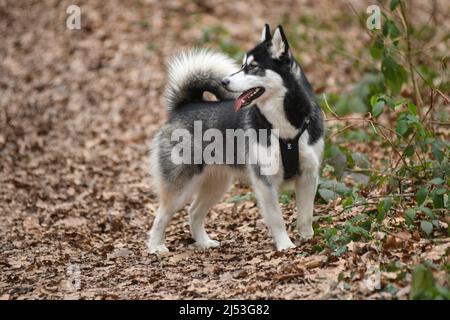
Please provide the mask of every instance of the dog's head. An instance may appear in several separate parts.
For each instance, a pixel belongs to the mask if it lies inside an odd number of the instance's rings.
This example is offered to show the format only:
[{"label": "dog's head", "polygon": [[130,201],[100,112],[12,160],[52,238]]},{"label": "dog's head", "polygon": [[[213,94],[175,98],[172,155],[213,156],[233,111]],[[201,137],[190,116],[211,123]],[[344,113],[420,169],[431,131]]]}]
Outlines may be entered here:
[{"label": "dog's head", "polygon": [[286,90],[284,83],[293,79],[292,67],[294,59],[290,51],[287,39],[281,26],[277,27],[272,37],[269,26],[266,24],[262,31],[261,42],[257,45],[244,56],[242,68],[238,71],[225,77],[221,82],[228,90],[241,93],[235,102],[235,110],[237,111],[243,107],[254,105],[258,101],[262,101],[268,97],[279,96],[283,97]]}]

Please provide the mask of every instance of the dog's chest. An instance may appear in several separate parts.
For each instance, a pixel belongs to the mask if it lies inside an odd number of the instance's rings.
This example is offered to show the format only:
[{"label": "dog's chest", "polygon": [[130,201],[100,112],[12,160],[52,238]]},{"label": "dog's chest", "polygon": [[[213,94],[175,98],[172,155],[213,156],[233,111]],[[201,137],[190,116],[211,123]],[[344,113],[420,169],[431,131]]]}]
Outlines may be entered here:
[{"label": "dog's chest", "polygon": [[[266,114],[257,110],[255,112],[255,116],[260,127],[269,128],[270,136],[270,142],[267,141],[270,146],[270,150],[263,148],[259,143],[257,153],[260,160],[260,165],[263,165],[270,169],[267,175],[274,175],[278,176],[284,180],[287,180],[300,173],[300,158],[301,146],[304,146],[307,137],[302,137],[304,134],[307,135],[306,130],[309,124],[309,119],[305,119],[301,128],[296,128],[290,125],[285,117],[283,126],[278,123],[274,124],[272,116],[270,123],[267,119],[267,114]],[[288,130],[287,135],[283,134],[279,128],[284,128]],[[280,113],[284,116],[284,111]]]},{"label": "dog's chest", "polygon": [[257,163],[260,169],[258,172],[263,176],[270,177],[278,181],[288,180],[301,173],[301,164],[302,152],[304,152],[306,147],[304,143],[304,139],[299,137],[289,140],[283,140],[272,134],[270,145],[256,144],[252,151],[256,154],[258,159]]}]

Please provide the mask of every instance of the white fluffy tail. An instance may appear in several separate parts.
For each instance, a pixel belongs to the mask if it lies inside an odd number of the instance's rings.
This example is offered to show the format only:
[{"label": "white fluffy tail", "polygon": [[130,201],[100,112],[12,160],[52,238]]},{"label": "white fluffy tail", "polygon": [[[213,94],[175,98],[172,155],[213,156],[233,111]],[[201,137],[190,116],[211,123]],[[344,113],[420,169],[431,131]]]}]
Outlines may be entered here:
[{"label": "white fluffy tail", "polygon": [[228,75],[238,70],[238,68],[230,58],[223,54],[204,49],[192,49],[181,53],[169,59],[168,68],[169,79],[166,93],[167,105],[170,111],[185,103],[202,101],[203,93],[206,91],[212,92],[220,100],[233,99],[235,95],[225,90],[221,85],[221,80]]}]

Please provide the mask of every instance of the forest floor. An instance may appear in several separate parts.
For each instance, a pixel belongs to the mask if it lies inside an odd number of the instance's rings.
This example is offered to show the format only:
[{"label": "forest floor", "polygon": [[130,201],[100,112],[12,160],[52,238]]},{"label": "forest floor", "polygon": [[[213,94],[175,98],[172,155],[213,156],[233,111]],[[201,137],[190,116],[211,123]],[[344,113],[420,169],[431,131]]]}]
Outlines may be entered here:
[{"label": "forest floor", "polygon": [[[245,194],[251,190],[237,183],[223,201],[211,209],[206,226],[213,238],[221,241],[221,247],[205,251],[194,250],[190,237],[186,209],[176,215],[167,231],[167,245],[171,252],[160,256],[149,254],[146,247],[147,233],[153,222],[157,200],[149,184],[148,153],[149,140],[166,118],[163,94],[166,81],[165,60],[181,48],[194,46],[205,40],[205,28],[223,25],[230,37],[243,50],[248,50],[258,41],[261,28],[266,21],[276,25],[280,20],[297,21],[301,16],[309,18],[299,27],[306,34],[305,43],[297,54],[317,92],[347,92],[362,73],[346,55],[336,53],[336,41],[341,52],[357,52],[366,47],[369,39],[345,1],[185,1],[79,1],[82,17],[82,30],[67,30],[65,23],[69,1],[0,1],[0,299],[177,299],[181,298],[322,299],[407,298],[411,282],[410,273],[399,280],[397,273],[379,269],[380,264],[399,263],[403,266],[412,266],[424,260],[439,262],[448,254],[448,242],[435,243],[407,231],[378,232],[368,241],[351,241],[345,254],[336,257],[327,249],[317,250],[323,239],[319,236],[300,244],[294,224],[296,213],[292,200],[282,205],[289,232],[297,247],[286,252],[275,252],[271,239],[253,198],[244,196],[237,202],[232,196]],[[320,225],[340,223],[355,211],[337,216],[342,207],[338,202],[316,204],[316,215],[337,215],[333,219],[320,220]],[[360,143],[354,150],[373,152],[374,161],[390,154],[374,145]],[[352,1],[359,12],[365,12],[366,1]],[[340,26],[339,39],[334,38],[336,26]]]}]

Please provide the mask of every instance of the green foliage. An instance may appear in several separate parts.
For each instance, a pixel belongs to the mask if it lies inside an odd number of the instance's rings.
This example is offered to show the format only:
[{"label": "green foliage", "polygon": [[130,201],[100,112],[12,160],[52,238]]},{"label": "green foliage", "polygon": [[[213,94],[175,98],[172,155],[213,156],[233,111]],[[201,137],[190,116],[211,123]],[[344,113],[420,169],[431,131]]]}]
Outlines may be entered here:
[{"label": "green foliage", "polygon": [[387,86],[391,91],[394,95],[399,93],[402,86],[407,80],[407,73],[405,69],[399,64],[388,54],[384,54],[382,61],[381,70],[385,80]]},{"label": "green foliage", "polygon": [[227,202],[233,203],[237,203],[249,201],[256,201],[256,199],[253,193],[252,192],[248,192],[248,193],[237,195],[234,196],[229,199],[228,200]]},{"label": "green foliage", "polygon": [[425,220],[422,220],[420,224],[420,226],[422,230],[426,235],[430,236],[433,229],[433,224]]},{"label": "green foliage", "polygon": [[321,229],[317,230],[319,234],[322,234],[325,240],[326,246],[332,251],[332,255],[336,256],[340,256],[347,251],[347,244],[351,241],[367,240],[371,238],[369,232],[371,228],[372,224],[372,220],[367,215],[363,214],[354,217],[335,227]]},{"label": "green foliage", "polygon": [[393,11],[395,10],[400,3],[400,0],[391,0],[390,5],[390,10]]},{"label": "green foliage", "polygon": [[[370,108],[370,97],[379,92],[386,90],[382,74],[366,73],[359,82],[354,85],[352,90],[350,93],[337,96],[327,96],[330,104],[334,105],[334,111],[339,115],[344,115],[353,112],[367,112]],[[319,102],[324,110],[326,110],[325,101],[319,97]]]},{"label": "green foliage", "polygon": [[226,53],[232,57],[237,60],[241,60],[244,54],[243,50],[232,40],[228,31],[228,30],[221,25],[216,25],[218,26],[208,27],[203,29],[203,33],[198,45],[202,46],[214,43],[215,44],[219,44],[220,50]]},{"label": "green foliage", "polygon": [[282,192],[279,198],[279,202],[282,204],[286,205],[292,202],[295,194],[295,190],[291,189],[290,190],[286,190]]},{"label": "green foliage", "polygon": [[380,201],[377,207],[377,213],[378,211],[377,220],[380,224],[384,219],[386,215],[389,211],[391,208],[393,204],[393,201],[391,197],[387,197]]},{"label": "green foliage", "polygon": [[418,300],[443,299],[450,300],[450,292],[448,288],[444,288],[436,285],[431,269],[422,264],[418,264],[413,271],[413,276],[411,289],[410,294],[410,299]]},{"label": "green foliage", "polygon": [[[324,94],[319,102],[330,117],[337,115],[337,120],[344,120],[343,114],[354,113],[350,118],[358,118],[366,126],[349,129],[340,123],[329,126],[329,136],[325,146],[323,178],[319,184],[317,199],[329,205],[333,200],[344,208],[336,214],[351,212],[352,208],[358,207],[357,216],[331,227],[316,226],[315,230],[323,239],[317,250],[327,248],[336,256],[345,255],[349,241],[371,241],[371,230],[384,231],[387,225],[392,229],[392,221],[396,221],[399,216],[404,218],[398,227],[403,227],[412,234],[429,239],[450,236],[449,228],[443,229],[448,223],[448,213],[450,209],[450,187],[449,140],[430,119],[434,118],[447,125],[450,118],[448,111],[439,110],[434,106],[435,100],[429,98],[431,89],[436,94],[434,87],[443,74],[409,48],[406,38],[414,36],[414,40],[426,44],[427,37],[418,35],[412,26],[407,30],[402,18],[406,4],[403,0],[390,0],[389,5],[391,12],[384,12],[382,29],[371,31],[373,37],[369,53],[373,60],[371,66],[367,68],[370,72],[354,85],[351,92],[343,94]],[[429,266],[420,265],[413,271],[413,281],[410,299],[449,299],[449,290],[437,285]],[[354,141],[369,143],[378,146],[374,152],[384,152],[384,158],[374,166],[370,153],[355,152],[352,145]],[[387,269],[395,269],[399,278],[405,279],[408,271],[401,271],[401,266],[391,266]],[[440,92],[449,92],[450,86],[447,80],[440,85]],[[351,176],[355,184],[345,185],[341,178]],[[432,35],[432,30],[423,25],[420,29]],[[418,89],[413,84],[413,74],[419,81]],[[396,292],[395,285],[383,289],[391,292]],[[418,94],[423,97],[423,101],[417,98]],[[416,66],[412,63],[416,61],[421,61]],[[372,190],[382,191],[377,193],[373,194]],[[336,221],[328,218],[327,222]]]},{"label": "green foliage", "polygon": [[335,180],[322,180],[319,184],[318,192],[321,198],[326,202],[327,202],[331,201],[335,199],[339,196],[344,197],[349,195],[352,193],[352,189],[348,187],[343,183]]}]

